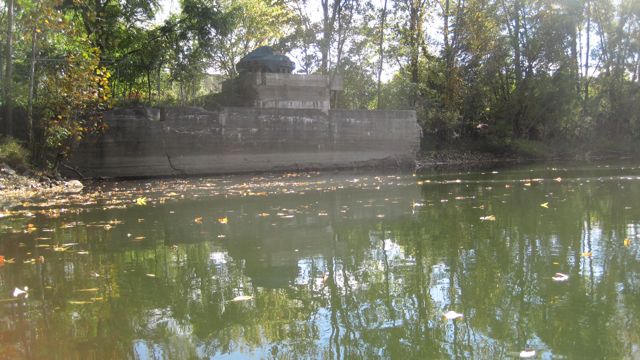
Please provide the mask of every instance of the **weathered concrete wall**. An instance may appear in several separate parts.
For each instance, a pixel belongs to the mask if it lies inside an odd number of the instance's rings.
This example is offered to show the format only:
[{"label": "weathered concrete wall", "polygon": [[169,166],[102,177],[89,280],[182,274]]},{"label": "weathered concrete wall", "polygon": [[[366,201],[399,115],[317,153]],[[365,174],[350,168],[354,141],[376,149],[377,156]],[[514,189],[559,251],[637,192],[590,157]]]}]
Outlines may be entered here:
[{"label": "weathered concrete wall", "polygon": [[249,107],[266,108],[303,109],[317,109],[326,112],[330,109],[330,90],[342,90],[342,80],[341,76],[317,75],[287,74],[258,72],[256,73],[244,73],[234,80],[234,85],[239,87],[242,95],[242,105]]},{"label": "weathered concrete wall", "polygon": [[141,108],[114,109],[105,115],[109,128],[104,136],[87,139],[70,162],[86,176],[119,177],[213,174],[317,168],[355,167],[381,160],[403,161],[412,159],[419,146],[420,133],[414,111],[331,111],[327,114],[318,110],[238,108],[226,108],[214,113],[197,107],[165,108]]}]

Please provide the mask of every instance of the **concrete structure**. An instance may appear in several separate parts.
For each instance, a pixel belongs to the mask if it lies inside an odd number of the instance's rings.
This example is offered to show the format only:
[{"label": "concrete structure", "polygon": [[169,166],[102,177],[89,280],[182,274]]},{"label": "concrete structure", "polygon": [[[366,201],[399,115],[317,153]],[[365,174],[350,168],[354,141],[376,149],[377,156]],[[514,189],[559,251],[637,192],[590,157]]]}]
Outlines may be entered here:
[{"label": "concrete structure", "polygon": [[241,106],[264,108],[307,109],[316,109],[327,113],[330,108],[330,99],[331,91],[337,91],[342,90],[342,78],[338,76],[288,74],[282,73],[248,72],[240,74],[233,82],[239,97]]},{"label": "concrete structure", "polygon": [[240,76],[224,84],[221,98],[226,100],[226,104],[238,104],[242,107],[224,107],[218,111],[209,111],[195,107],[167,108],[138,108],[118,109],[108,112],[105,116],[109,128],[106,134],[85,141],[71,162],[83,175],[95,177],[134,177],[211,174],[308,169],[355,167],[387,161],[394,165],[413,161],[419,146],[421,132],[417,124],[415,111],[362,111],[330,110],[330,92],[342,89],[342,79],[336,76],[290,74],[294,64],[286,56],[275,53],[270,47],[260,47],[238,62]]},{"label": "concrete structure", "polygon": [[70,162],[84,175],[94,177],[136,177],[211,174],[334,168],[349,168],[386,162],[393,165],[412,163],[420,141],[420,130],[417,124],[414,111],[363,111],[331,110],[326,112],[310,109],[286,109],[229,107],[218,111],[207,111],[199,107],[159,108],[139,107],[113,110],[104,115],[109,128],[104,135],[86,139]]}]

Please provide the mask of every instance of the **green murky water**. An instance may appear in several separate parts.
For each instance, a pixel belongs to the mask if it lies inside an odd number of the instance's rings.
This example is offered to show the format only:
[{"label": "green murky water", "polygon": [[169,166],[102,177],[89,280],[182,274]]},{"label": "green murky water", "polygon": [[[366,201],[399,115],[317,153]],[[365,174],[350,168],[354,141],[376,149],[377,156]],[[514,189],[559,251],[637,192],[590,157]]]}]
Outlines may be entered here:
[{"label": "green murky water", "polygon": [[[639,358],[640,349],[640,168],[632,165],[563,165],[554,167],[537,165],[480,172],[417,175],[357,173],[319,173],[111,183],[85,189],[83,193],[33,201],[0,213],[0,251],[5,263],[0,268],[0,358],[79,359],[303,358],[486,359],[518,358],[525,349],[535,350],[535,358],[602,359]],[[442,315],[451,310],[464,316],[449,321]]]}]

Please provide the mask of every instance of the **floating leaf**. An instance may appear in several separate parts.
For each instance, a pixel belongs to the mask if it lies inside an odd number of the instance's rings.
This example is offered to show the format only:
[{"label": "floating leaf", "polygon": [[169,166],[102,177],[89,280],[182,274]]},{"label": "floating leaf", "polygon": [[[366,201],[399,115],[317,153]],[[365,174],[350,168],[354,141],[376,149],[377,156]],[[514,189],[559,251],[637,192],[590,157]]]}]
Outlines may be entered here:
[{"label": "floating leaf", "polygon": [[544,208],[548,208],[549,207],[549,203],[547,202],[543,203],[539,205]]},{"label": "floating leaf", "polygon": [[228,223],[228,219],[225,215],[225,217],[218,218],[217,221],[221,224],[226,224]]},{"label": "floating leaf", "polygon": [[536,354],[535,350],[528,349],[520,352],[520,355],[519,353],[520,358],[530,358],[535,356]]},{"label": "floating leaf", "polygon": [[623,243],[625,247],[629,247],[631,244],[631,240],[627,238],[625,238],[623,242]]},{"label": "floating leaf", "polygon": [[13,297],[18,297],[24,295],[26,298],[28,294],[28,287],[26,286],[22,289],[16,287],[13,292]]},{"label": "floating leaf", "polygon": [[562,180],[562,178],[560,177],[558,177],[554,179],[554,181],[559,182],[563,181]]},{"label": "floating leaf", "polygon": [[565,274],[561,273],[555,273],[555,276],[552,277],[552,280],[558,282],[563,282],[568,280],[569,278],[569,276]]},{"label": "floating leaf", "polygon": [[94,302],[90,301],[76,301],[72,300],[68,302],[70,303],[68,304],[81,305],[87,304],[91,304]]},{"label": "floating leaf", "polygon": [[585,251],[587,252],[582,252],[581,255],[583,257],[590,257],[592,256],[592,252],[590,251]]},{"label": "floating leaf", "polygon": [[141,198],[137,198],[135,201],[136,204],[142,206],[147,205],[147,201],[146,197],[139,197]]},{"label": "floating leaf", "polygon": [[447,312],[442,315],[448,320],[451,320],[463,317],[463,314],[462,314],[451,310]]},{"label": "floating leaf", "polygon": [[194,219],[194,222],[197,224],[201,224],[203,223],[203,219],[202,217],[198,217]]},{"label": "floating leaf", "polygon": [[493,215],[490,215],[481,217],[480,216],[480,220],[483,221],[495,221],[496,219],[497,218]]},{"label": "floating leaf", "polygon": [[245,295],[240,295],[242,296],[237,296],[230,301],[236,302],[245,301],[253,299],[253,296]]},{"label": "floating leaf", "polygon": [[79,289],[75,291],[77,292],[95,292],[99,291],[99,288],[86,288],[84,289]]},{"label": "floating leaf", "polygon": [[53,248],[54,251],[57,252],[63,252],[69,249],[72,246],[67,246],[61,245],[63,246],[58,245],[54,245]]},{"label": "floating leaf", "polygon": [[1,255],[0,256],[0,266],[4,265],[5,263],[5,257]]},{"label": "floating leaf", "polygon": [[156,275],[151,273],[147,273],[146,276],[149,277],[156,277]]}]

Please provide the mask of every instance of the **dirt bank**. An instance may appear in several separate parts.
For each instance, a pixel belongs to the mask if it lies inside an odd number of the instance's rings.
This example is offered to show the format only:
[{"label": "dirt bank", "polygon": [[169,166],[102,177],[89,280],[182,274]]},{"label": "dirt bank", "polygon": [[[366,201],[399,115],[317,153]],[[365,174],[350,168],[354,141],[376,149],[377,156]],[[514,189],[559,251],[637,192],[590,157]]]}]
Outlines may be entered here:
[{"label": "dirt bank", "polygon": [[60,177],[52,177],[42,174],[33,173],[29,171],[22,174],[11,168],[5,164],[0,164],[0,209],[9,207],[13,205],[18,204],[27,199],[61,193],[78,192],[83,188],[83,184],[77,180],[66,180]]}]

